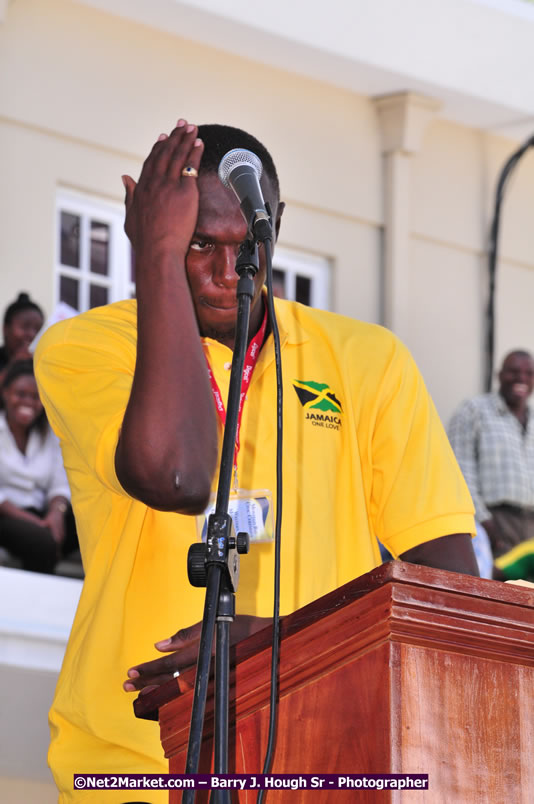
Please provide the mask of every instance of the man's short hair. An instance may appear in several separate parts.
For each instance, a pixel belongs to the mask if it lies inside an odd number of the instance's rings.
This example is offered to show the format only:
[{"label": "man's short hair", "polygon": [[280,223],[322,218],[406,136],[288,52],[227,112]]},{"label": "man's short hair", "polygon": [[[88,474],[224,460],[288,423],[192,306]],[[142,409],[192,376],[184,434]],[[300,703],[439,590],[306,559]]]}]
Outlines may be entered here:
[{"label": "man's short hair", "polygon": [[509,358],[516,356],[524,358],[527,358],[533,362],[534,362],[534,358],[532,354],[525,349],[519,348],[514,349],[507,353],[503,359],[501,366],[501,371],[502,368]]},{"label": "man's short hair", "polygon": [[225,154],[232,149],[241,148],[252,151],[261,160],[264,172],[269,179],[278,201],[280,197],[279,180],[274,162],[269,152],[261,142],[251,135],[241,129],[225,125],[215,124],[203,124],[198,127],[198,136],[204,141],[204,150],[200,167],[200,171],[217,173],[220,161]]}]

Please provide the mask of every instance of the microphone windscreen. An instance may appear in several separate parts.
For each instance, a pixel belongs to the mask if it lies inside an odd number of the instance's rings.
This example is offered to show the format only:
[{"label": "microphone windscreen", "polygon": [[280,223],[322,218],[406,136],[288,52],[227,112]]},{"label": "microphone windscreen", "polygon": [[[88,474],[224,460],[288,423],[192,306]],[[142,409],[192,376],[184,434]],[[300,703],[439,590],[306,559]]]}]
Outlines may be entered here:
[{"label": "microphone windscreen", "polygon": [[222,158],[219,165],[218,172],[219,177],[224,186],[231,190],[231,185],[229,179],[231,173],[237,166],[252,166],[257,175],[258,182],[262,174],[262,164],[260,159],[250,150],[237,148],[227,152]]}]

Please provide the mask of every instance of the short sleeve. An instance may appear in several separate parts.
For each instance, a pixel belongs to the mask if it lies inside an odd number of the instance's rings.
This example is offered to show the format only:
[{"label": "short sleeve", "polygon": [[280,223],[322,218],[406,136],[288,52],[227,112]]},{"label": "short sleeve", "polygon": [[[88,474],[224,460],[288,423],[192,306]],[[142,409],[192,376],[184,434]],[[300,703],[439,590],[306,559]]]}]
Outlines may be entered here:
[{"label": "short sleeve", "polygon": [[439,417],[419,371],[409,352],[403,344],[396,339],[378,395],[371,439],[372,473],[371,515],[378,538],[395,557],[423,542],[453,533],[475,532],[471,498]]},{"label": "short sleeve", "polygon": [[136,344],[134,318],[119,308],[119,315],[112,315],[112,308],[101,308],[55,325],[41,336],[35,355],[35,371],[40,394],[51,425],[60,440],[66,468],[83,465],[84,471],[94,473],[100,482],[116,493],[125,494],[117,478],[115,470],[115,451],[125,410],[128,402],[134,372]]}]

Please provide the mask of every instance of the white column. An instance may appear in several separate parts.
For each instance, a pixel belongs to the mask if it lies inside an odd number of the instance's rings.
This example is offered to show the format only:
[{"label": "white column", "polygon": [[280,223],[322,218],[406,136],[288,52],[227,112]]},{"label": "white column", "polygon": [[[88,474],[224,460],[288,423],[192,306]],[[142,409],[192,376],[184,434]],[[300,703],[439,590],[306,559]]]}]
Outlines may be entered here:
[{"label": "white column", "polygon": [[425,129],[441,105],[433,99],[407,92],[374,98],[381,132],[384,162],[383,181],[383,199],[384,241],[382,303],[384,325],[402,337],[404,325],[408,316],[413,315],[416,308],[410,296],[409,276],[412,215],[412,157],[419,151]]}]

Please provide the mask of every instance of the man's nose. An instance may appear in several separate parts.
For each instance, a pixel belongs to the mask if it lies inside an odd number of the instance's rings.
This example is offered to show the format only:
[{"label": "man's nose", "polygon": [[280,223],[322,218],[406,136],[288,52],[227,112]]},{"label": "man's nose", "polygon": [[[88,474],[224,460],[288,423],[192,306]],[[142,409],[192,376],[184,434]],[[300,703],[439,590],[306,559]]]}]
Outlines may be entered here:
[{"label": "man's nose", "polygon": [[238,246],[226,246],[219,249],[216,256],[215,264],[213,274],[213,283],[221,286],[231,286],[237,283],[238,277],[235,268],[238,250]]}]

